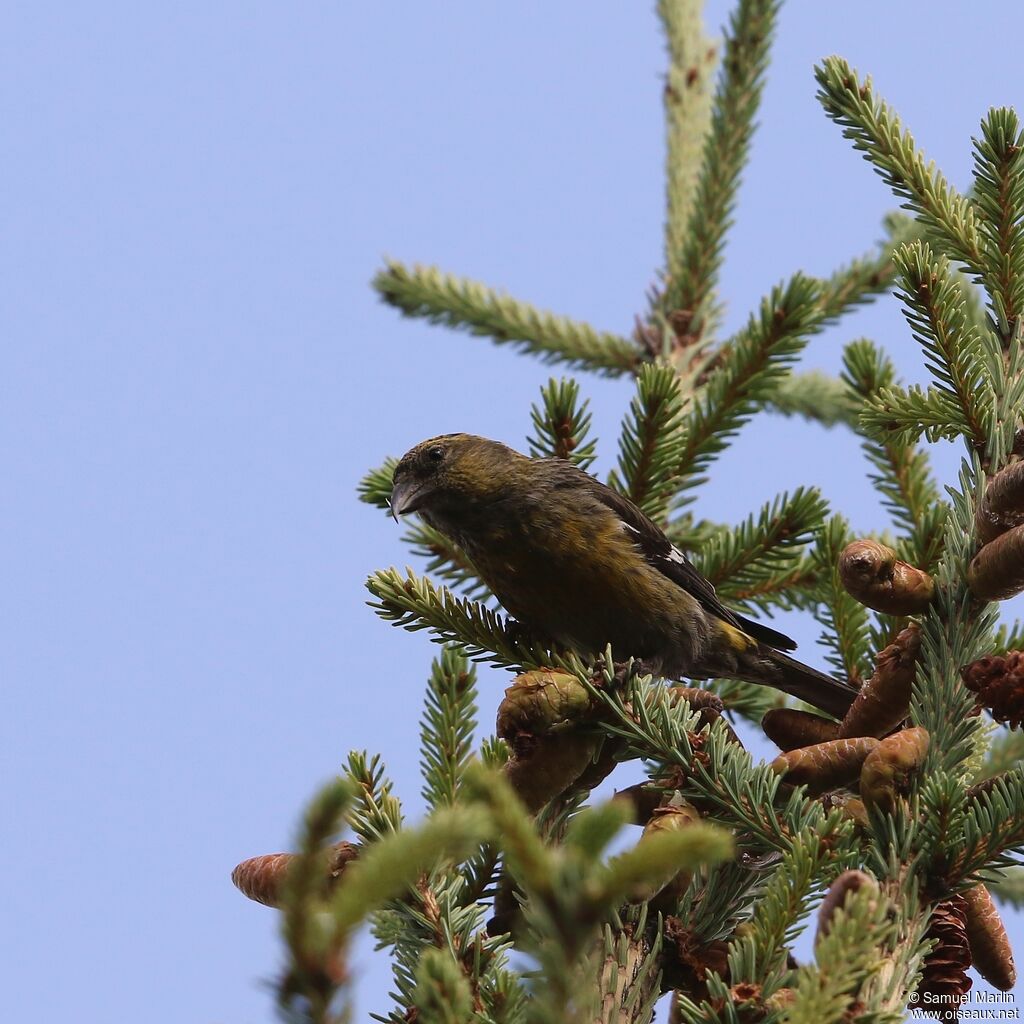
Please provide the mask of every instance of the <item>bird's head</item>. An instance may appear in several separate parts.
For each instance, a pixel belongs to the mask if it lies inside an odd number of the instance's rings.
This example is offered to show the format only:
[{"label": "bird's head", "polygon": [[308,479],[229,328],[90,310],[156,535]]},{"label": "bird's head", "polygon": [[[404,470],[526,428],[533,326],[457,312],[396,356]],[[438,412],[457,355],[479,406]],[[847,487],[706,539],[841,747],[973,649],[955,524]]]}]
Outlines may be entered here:
[{"label": "bird's head", "polygon": [[426,440],[415,446],[402,457],[394,472],[391,508],[394,517],[411,512],[419,512],[429,521],[439,521],[487,505],[506,494],[517,461],[525,461],[525,457],[498,442],[467,434],[448,434]]}]

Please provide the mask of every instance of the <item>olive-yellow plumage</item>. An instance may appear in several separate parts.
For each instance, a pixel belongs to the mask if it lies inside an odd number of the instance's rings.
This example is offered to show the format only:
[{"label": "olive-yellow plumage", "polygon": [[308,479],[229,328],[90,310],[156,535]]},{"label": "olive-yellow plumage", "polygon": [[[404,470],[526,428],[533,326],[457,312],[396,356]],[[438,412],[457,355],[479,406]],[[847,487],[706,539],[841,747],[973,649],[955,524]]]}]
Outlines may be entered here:
[{"label": "olive-yellow plumage", "polygon": [[563,459],[529,459],[500,443],[466,434],[450,434],[424,441],[406,453],[395,470],[392,510],[397,515],[414,511],[460,546],[506,610],[525,627],[556,644],[589,655],[599,653],[610,643],[617,658],[636,657],[665,677],[733,677],[776,687],[837,716],[843,715],[857,691],[780,653],[796,646],[784,635],[740,616],[723,606],[711,586],[639,507]]}]

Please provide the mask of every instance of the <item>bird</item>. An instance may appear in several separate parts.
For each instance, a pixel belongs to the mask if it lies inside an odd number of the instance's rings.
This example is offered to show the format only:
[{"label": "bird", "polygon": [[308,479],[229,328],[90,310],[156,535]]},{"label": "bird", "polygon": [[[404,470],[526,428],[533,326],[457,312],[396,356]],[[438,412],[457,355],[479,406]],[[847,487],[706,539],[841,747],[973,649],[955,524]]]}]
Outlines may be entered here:
[{"label": "bird", "polygon": [[616,660],[637,659],[648,671],[670,680],[732,678],[775,688],[842,719],[858,692],[856,688],[787,656],[797,645],[788,636],[726,608],[707,579],[636,504],[564,458],[530,458],[497,441],[461,432],[432,437],[412,447],[395,466],[390,504],[394,519],[413,512],[460,548],[511,618],[531,635],[590,659],[604,652],[609,643]]}]

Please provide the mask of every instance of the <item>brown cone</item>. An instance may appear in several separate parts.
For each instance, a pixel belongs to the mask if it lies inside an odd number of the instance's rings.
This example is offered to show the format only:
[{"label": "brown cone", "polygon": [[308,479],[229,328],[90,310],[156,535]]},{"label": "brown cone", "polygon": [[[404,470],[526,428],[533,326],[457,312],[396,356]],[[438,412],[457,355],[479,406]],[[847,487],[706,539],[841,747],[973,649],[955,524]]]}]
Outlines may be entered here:
[{"label": "brown cone", "polygon": [[936,943],[924,961],[921,978],[917,990],[917,1000],[913,1008],[930,1013],[944,1021],[956,1021],[959,1016],[959,1008],[973,984],[966,972],[971,965],[971,955],[966,932],[966,904],[963,897],[955,896],[934,906],[926,937]]},{"label": "brown cone", "polygon": [[881,741],[864,762],[860,779],[860,796],[868,807],[876,807],[883,811],[892,812],[895,808],[898,799],[908,791],[911,777],[921,768],[930,743],[928,731],[921,727],[913,727],[901,731]]},{"label": "brown cone", "polygon": [[964,893],[966,905],[966,932],[974,967],[979,975],[1000,991],[1009,992],[1014,988],[1016,980],[1015,964],[1009,938],[999,913],[986,886],[978,885]]},{"label": "brown cone", "polygon": [[511,744],[512,752],[502,771],[506,778],[529,811],[534,814],[576,782],[593,762],[601,742],[600,736],[590,733],[568,731],[533,737],[521,733]]},{"label": "brown cone", "polygon": [[574,675],[562,671],[541,669],[520,674],[507,689],[498,710],[496,726],[497,735],[511,743],[518,732],[537,735],[549,733],[552,728],[589,717],[591,702],[589,693]]},{"label": "brown cone", "polygon": [[821,794],[828,790],[851,782],[856,779],[866,758],[878,746],[879,740],[868,737],[838,739],[783,753],[771,763],[771,767],[786,783],[796,785],[807,784],[809,794]]},{"label": "brown cone", "polygon": [[977,695],[977,701],[980,706],[988,709],[997,721],[1009,724],[1013,728],[1019,728],[1024,720],[1024,651],[1010,651],[1006,655],[984,657],[962,668],[961,675],[967,688]]},{"label": "brown cone", "polygon": [[988,543],[1008,530],[1024,523],[1024,462],[1019,461],[1004,468],[988,481],[983,499],[977,506],[975,521],[977,538],[984,543]]},{"label": "brown cone", "polygon": [[873,540],[861,540],[849,544],[840,555],[838,565],[840,577],[846,590],[862,604],[877,611],[895,615],[913,615],[925,611],[933,598],[935,589],[934,581],[929,574],[899,559],[895,551]]},{"label": "brown cone", "polygon": [[[278,853],[254,857],[242,862],[232,871],[231,880],[241,892],[250,899],[268,906],[278,908],[288,870],[297,855],[289,853]],[[333,885],[343,874],[348,864],[358,857],[360,847],[349,842],[339,842],[331,847],[327,869],[329,883]]]},{"label": "brown cone", "polygon": [[[641,845],[652,836],[668,832],[681,831],[702,819],[698,810],[684,799],[674,804],[655,808],[645,826],[639,842]],[[670,879],[665,879],[661,884],[641,887],[629,901],[638,902],[651,899],[660,893],[674,901],[681,897],[689,885],[692,878],[692,871],[682,870]]]},{"label": "brown cone", "polygon": [[995,601],[1008,599],[1024,591],[1024,526],[1018,526],[987,543],[975,556],[968,567],[967,578],[968,586],[974,596],[986,601]]},{"label": "brown cone", "polygon": [[766,712],[761,721],[762,727],[767,736],[785,752],[829,741],[838,738],[838,723],[809,712],[791,708],[776,708]]},{"label": "brown cone", "polygon": [[818,920],[817,941],[826,936],[830,929],[832,919],[837,909],[844,906],[849,895],[863,888],[871,888],[877,891],[878,887],[874,878],[860,870],[852,869],[844,872],[836,878],[825,895],[819,911]]},{"label": "brown cone", "polygon": [[874,672],[864,684],[838,730],[839,737],[860,736],[883,736],[899,724],[907,715],[921,642],[920,626],[912,625],[899,633],[893,642],[878,653]]}]

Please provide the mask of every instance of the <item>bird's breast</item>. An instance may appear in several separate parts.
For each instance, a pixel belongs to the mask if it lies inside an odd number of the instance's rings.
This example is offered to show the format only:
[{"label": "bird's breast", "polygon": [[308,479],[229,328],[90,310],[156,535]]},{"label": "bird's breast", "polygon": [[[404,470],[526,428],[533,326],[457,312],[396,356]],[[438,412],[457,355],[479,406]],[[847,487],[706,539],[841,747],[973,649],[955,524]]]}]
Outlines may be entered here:
[{"label": "bird's breast", "polygon": [[521,517],[510,521],[496,515],[466,536],[462,547],[505,609],[514,617],[558,643],[588,654],[600,653],[610,643],[617,657],[662,658],[668,649],[701,632],[703,618],[698,602],[647,562],[616,518],[564,518],[556,523]]}]

